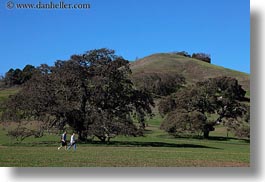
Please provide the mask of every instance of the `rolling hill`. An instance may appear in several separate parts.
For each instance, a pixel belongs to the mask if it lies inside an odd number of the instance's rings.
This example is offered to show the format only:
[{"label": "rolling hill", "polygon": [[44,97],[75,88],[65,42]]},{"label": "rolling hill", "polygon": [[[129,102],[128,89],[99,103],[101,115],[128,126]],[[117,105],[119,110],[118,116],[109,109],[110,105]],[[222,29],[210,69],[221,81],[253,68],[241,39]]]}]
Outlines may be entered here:
[{"label": "rolling hill", "polygon": [[200,60],[195,59],[179,55],[172,53],[157,53],[159,54],[154,54],[130,63],[130,67],[133,75],[141,73],[177,73],[183,75],[185,78],[187,83],[189,84],[209,78],[221,76],[227,76],[236,78],[245,90],[249,93],[250,91],[250,76],[249,74],[229,69],[219,66],[207,63]]}]

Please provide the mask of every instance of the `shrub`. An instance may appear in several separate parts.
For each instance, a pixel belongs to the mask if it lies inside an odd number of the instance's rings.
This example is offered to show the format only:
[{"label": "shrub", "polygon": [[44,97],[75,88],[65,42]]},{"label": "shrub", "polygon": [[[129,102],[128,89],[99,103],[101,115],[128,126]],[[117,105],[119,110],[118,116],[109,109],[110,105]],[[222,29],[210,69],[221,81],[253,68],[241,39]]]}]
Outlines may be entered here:
[{"label": "shrub", "polygon": [[201,53],[193,53],[192,55],[192,59],[193,58],[209,63],[211,63],[211,58],[209,54]]}]

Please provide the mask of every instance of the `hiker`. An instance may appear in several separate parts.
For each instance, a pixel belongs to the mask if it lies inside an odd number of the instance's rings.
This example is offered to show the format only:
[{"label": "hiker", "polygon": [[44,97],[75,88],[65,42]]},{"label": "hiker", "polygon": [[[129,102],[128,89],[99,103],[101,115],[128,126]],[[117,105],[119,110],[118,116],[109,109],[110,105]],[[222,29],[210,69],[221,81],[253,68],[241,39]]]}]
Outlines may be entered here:
[{"label": "hiker", "polygon": [[64,132],[61,136],[61,146],[59,147],[58,148],[59,151],[62,147],[65,147],[65,151],[67,148],[66,136],[67,132],[65,130]]},{"label": "hiker", "polygon": [[70,144],[68,148],[66,149],[69,150],[73,145],[74,152],[76,149],[76,145],[75,134],[74,132],[71,136]]}]

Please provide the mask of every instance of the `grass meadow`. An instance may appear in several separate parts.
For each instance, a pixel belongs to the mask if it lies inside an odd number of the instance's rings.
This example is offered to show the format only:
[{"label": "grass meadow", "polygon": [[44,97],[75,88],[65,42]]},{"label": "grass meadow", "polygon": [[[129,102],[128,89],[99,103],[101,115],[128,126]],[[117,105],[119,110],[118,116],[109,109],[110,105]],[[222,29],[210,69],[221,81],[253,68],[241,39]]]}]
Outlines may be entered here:
[{"label": "grass meadow", "polygon": [[[159,129],[162,118],[157,117],[148,121],[148,125],[144,137],[131,137],[119,136],[112,139],[109,144],[103,144],[96,140],[88,144],[78,143],[76,152],[72,150],[66,151],[62,148],[61,151],[57,149],[60,144],[60,135],[53,134],[51,135],[47,134],[40,138],[28,138],[19,143],[14,139],[8,136],[6,131],[0,122],[0,167],[250,167],[250,144],[248,140],[238,139],[234,137],[231,133],[227,133],[226,129],[221,126],[217,127],[215,131],[210,133],[210,139],[182,138],[176,138]],[[8,90],[4,90],[0,92],[0,101],[6,99],[9,95],[17,92],[17,89],[12,89]],[[70,132],[67,137],[70,139]]]},{"label": "grass meadow", "polygon": [[249,141],[237,139],[232,136],[228,138],[225,128],[221,127],[217,128],[216,131],[212,132],[209,140],[190,138],[175,138],[160,130],[159,125],[161,118],[157,118],[149,121],[145,136],[141,137],[128,137],[120,136],[112,139],[109,144],[102,144],[96,140],[92,143],[86,144],[78,143],[76,152],[72,150],[66,151],[62,148],[58,151],[57,147],[60,145],[59,140],[59,135],[46,135],[41,138],[27,138],[22,143],[18,143],[13,139],[7,136],[5,131],[1,128],[0,137],[0,166],[5,167],[250,167],[250,148]]}]

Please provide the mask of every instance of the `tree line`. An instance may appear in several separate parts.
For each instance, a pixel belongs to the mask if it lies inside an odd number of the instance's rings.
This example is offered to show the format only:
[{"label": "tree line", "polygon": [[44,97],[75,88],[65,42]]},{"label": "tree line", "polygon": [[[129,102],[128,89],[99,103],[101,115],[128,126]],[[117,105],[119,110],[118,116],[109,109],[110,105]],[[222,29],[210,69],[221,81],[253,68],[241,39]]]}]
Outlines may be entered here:
[{"label": "tree line", "polygon": [[7,71],[9,72],[6,72],[4,77],[1,78],[1,87],[10,87],[18,85],[21,85],[25,83],[29,80],[30,80],[32,76],[36,70],[36,68],[34,66],[30,65],[26,65],[22,70],[18,68],[14,69],[12,68]]},{"label": "tree line", "polygon": [[211,63],[211,58],[210,54],[202,53],[193,53],[191,56],[188,52],[184,51],[179,51],[181,52],[176,52],[177,55],[181,55],[182,56],[196,59],[209,63]]},{"label": "tree line", "polygon": [[[79,139],[84,141],[93,136],[104,142],[117,135],[140,136],[144,134],[147,118],[153,117],[154,100],[158,101],[158,110],[163,119],[160,128],[174,136],[187,136],[198,135],[208,139],[210,131],[214,131],[216,125],[223,124],[238,137],[249,137],[250,129],[250,121],[249,107],[245,101],[245,92],[235,78],[223,77],[211,78],[193,85],[189,85],[181,74],[171,73],[148,72],[132,75],[129,62],[123,58],[116,55],[114,50],[104,49],[95,49],[80,55],[72,55],[69,60],[64,61],[60,60],[56,61],[52,67],[45,64],[35,67],[28,65],[21,71],[10,69],[3,79],[7,85],[21,84],[21,88],[18,93],[10,97],[5,103],[2,119],[7,123],[14,120],[17,124],[17,128],[10,131],[9,135],[22,139],[29,136],[42,137],[44,132],[52,128],[63,130],[68,126],[78,133]],[[38,123],[37,127],[33,130],[26,127],[24,123],[30,122]]]}]

